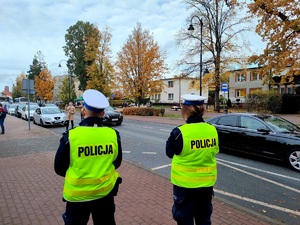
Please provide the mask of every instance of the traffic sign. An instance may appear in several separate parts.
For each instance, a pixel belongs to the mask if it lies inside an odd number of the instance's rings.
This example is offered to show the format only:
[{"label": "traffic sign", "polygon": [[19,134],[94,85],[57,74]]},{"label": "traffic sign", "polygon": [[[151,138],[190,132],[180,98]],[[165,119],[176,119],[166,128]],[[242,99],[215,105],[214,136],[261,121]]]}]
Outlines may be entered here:
[{"label": "traffic sign", "polygon": [[222,82],[221,89],[221,91],[226,92],[228,92],[228,83],[226,82]]}]

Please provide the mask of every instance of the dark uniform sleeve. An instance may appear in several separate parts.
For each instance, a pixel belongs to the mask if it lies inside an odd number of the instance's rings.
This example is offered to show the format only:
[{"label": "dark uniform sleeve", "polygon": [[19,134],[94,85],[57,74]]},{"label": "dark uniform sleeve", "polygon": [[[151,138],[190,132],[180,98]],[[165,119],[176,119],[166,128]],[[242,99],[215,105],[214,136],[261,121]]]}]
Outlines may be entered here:
[{"label": "dark uniform sleeve", "polygon": [[65,175],[70,163],[70,147],[68,139],[68,134],[69,133],[65,132],[62,137],[60,141],[60,144],[56,153],[54,161],[54,169],[57,174],[61,176],[65,177]]},{"label": "dark uniform sleeve", "polygon": [[118,131],[116,131],[117,137],[118,141],[117,139],[118,145],[118,153],[117,157],[113,163],[115,167],[115,169],[119,168],[121,164],[122,160],[122,152],[121,139],[120,135]]},{"label": "dark uniform sleeve", "polygon": [[166,155],[170,158],[172,158],[175,154],[177,155],[181,154],[183,147],[183,140],[182,135],[180,130],[176,127],[177,128],[174,128],[170,134],[170,135],[167,141],[166,142]]}]

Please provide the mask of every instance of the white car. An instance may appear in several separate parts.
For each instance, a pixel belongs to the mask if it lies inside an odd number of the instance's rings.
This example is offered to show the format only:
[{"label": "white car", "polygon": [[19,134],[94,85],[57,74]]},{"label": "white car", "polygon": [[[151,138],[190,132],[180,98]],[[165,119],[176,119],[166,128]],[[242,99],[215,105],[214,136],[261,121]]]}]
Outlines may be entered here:
[{"label": "white car", "polygon": [[57,107],[53,107],[41,106],[43,107],[38,107],[33,114],[33,123],[39,125],[43,126],[58,125],[64,126],[66,121],[66,116],[64,112],[62,111]]},{"label": "white car", "polygon": [[11,115],[15,115],[15,109],[17,105],[18,104],[8,104],[8,114]]},{"label": "white car", "polygon": [[27,104],[21,109],[20,113],[21,111],[21,118],[27,120],[28,120],[28,111],[29,109],[30,120],[34,119],[33,118],[33,114],[38,107],[38,104],[30,104],[28,108],[28,104]]}]

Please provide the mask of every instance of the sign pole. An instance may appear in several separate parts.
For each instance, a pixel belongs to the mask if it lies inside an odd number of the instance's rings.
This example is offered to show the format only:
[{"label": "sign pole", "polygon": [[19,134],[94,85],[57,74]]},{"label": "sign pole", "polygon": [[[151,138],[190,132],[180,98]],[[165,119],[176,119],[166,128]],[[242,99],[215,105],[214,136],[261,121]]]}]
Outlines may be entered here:
[{"label": "sign pole", "polygon": [[30,83],[28,79],[27,86],[27,93],[28,103],[28,107],[26,107],[28,110],[28,115],[27,117],[28,121],[28,125],[30,131],[30,93],[29,95],[30,91],[29,93],[30,88],[29,90]]}]

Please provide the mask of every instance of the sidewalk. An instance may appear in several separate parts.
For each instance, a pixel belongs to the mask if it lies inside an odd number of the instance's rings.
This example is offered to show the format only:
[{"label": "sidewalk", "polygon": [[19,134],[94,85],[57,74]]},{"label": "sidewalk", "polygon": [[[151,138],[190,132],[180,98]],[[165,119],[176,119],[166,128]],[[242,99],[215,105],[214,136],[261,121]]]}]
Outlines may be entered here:
[{"label": "sidewalk", "polygon": [[[61,198],[63,183],[63,178],[56,175],[53,169],[53,160],[61,136],[53,134],[50,130],[31,124],[29,131],[28,128],[28,122],[8,115],[5,121],[6,133],[0,137],[0,225],[52,225],[63,224],[61,216],[65,208],[65,203],[62,202]],[[176,225],[171,216],[172,198],[172,186],[168,179],[140,166],[134,165],[124,160],[119,170],[123,180],[116,201],[116,219],[117,225]],[[224,200],[216,196],[213,201],[214,210],[212,217],[212,224],[254,225],[280,224],[271,219]],[[179,119],[172,119],[162,118],[163,120],[174,124],[183,122]],[[127,117],[134,120],[136,117]],[[90,220],[89,224],[93,224]]]}]

